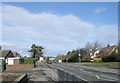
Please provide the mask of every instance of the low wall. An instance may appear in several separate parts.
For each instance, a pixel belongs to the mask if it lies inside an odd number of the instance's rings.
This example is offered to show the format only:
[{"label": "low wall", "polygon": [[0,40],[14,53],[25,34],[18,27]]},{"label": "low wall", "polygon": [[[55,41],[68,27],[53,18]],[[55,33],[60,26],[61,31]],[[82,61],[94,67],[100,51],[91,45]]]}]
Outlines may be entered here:
[{"label": "low wall", "polygon": [[27,83],[28,80],[27,75],[28,74],[22,74],[20,77],[15,80],[15,83]]},{"label": "low wall", "polygon": [[13,71],[22,70],[26,70],[34,68],[34,65],[32,64],[16,64],[14,65],[6,65],[6,71]]}]

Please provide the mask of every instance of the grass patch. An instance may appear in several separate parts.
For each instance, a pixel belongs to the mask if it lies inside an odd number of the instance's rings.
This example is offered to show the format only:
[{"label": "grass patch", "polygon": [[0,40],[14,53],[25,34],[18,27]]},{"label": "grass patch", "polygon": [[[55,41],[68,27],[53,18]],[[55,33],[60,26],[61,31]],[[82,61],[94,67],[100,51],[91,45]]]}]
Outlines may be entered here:
[{"label": "grass patch", "polygon": [[112,67],[119,68],[120,67],[120,63],[118,62],[103,62],[99,63],[89,63],[91,64],[86,63],[82,64],[81,62],[82,65],[87,66],[100,67]]},{"label": "grass patch", "polygon": [[5,83],[9,81],[12,82],[17,79],[17,78],[21,76],[22,75],[14,74],[2,74],[2,83]]}]

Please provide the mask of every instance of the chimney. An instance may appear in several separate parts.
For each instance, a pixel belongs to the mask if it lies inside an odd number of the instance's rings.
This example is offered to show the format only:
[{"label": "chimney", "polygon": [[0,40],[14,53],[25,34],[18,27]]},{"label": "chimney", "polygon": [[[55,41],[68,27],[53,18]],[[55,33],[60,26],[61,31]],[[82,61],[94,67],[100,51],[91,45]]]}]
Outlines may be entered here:
[{"label": "chimney", "polygon": [[110,47],[109,43],[107,46],[108,47]]}]

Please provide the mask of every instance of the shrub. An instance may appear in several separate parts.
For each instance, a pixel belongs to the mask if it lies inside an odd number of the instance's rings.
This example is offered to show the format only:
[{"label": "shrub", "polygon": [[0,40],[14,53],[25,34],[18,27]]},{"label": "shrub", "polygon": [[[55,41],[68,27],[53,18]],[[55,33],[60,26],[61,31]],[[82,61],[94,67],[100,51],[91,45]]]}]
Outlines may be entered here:
[{"label": "shrub", "polygon": [[93,62],[98,62],[96,63],[102,62],[102,58],[93,58]]}]

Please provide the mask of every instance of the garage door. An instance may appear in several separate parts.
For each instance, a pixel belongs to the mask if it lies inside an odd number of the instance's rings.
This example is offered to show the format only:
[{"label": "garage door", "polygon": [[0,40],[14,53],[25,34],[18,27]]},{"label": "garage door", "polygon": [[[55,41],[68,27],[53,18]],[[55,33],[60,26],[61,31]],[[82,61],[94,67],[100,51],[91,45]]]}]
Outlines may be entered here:
[{"label": "garage door", "polygon": [[8,59],[8,65],[13,65],[14,63],[14,59]]}]

